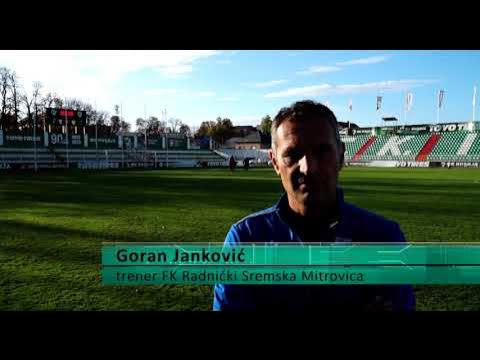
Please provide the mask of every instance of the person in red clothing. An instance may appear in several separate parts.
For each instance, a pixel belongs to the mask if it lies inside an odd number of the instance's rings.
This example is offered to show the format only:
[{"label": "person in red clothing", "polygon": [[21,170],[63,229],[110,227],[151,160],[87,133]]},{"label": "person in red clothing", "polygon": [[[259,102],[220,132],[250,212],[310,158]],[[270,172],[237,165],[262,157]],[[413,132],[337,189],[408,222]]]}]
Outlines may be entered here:
[{"label": "person in red clothing", "polygon": [[233,156],[231,156],[229,160],[229,165],[230,171],[232,171],[233,172],[236,166],[236,162]]}]

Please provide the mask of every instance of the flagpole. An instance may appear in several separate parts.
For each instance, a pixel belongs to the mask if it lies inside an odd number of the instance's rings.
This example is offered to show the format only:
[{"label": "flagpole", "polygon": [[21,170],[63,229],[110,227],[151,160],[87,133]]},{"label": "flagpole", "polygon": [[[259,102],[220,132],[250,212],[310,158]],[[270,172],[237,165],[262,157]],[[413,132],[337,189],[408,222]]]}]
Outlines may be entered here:
[{"label": "flagpole", "polygon": [[441,107],[440,98],[441,94],[439,90],[438,94],[438,98],[437,101],[438,99],[437,110],[437,125],[440,121],[440,105]]},{"label": "flagpole", "polygon": [[475,122],[475,104],[473,107],[473,115],[472,120],[473,118],[472,122]]},{"label": "flagpole", "polygon": [[147,129],[148,125],[146,111],[146,105],[144,105],[144,113],[146,125],[145,130],[145,136],[144,153],[144,169],[146,166],[146,160],[147,142]]},{"label": "flagpole", "polygon": [[67,111],[67,107],[66,109],[67,104],[66,97],[65,98],[65,105],[64,109],[65,113],[65,118],[66,136],[66,147],[67,165],[67,169],[69,169],[69,149],[68,142],[69,144],[68,133],[68,128]]},{"label": "flagpole", "polygon": [[[381,121],[382,109],[382,105],[381,103],[383,99],[381,96],[379,91],[377,91],[377,114],[379,122],[378,126],[381,126]],[[377,127],[377,124],[374,124],[373,128]]]},{"label": "flagpole", "polygon": [[[124,167],[124,149],[123,134],[123,130],[120,131],[120,135],[122,138],[122,170]],[[121,102],[120,113],[120,124],[121,124],[123,116],[123,105]]]},{"label": "flagpole", "polygon": [[[168,130],[166,133],[166,166],[168,169],[168,160],[169,162],[168,155],[168,146],[169,148],[168,139]],[[167,121],[167,111],[165,107],[165,124]]]},{"label": "flagpole", "polygon": [[96,100],[95,98],[95,140],[96,150],[96,154],[97,168],[98,166],[98,161],[99,163],[98,154],[98,116]]},{"label": "flagpole", "polygon": [[[378,119],[379,119],[381,115],[380,110],[381,112],[381,108],[379,106],[379,95],[380,97],[379,92],[377,88],[376,106],[377,110],[376,108]],[[376,122],[373,127],[374,129],[376,126]]]},{"label": "flagpole", "polygon": [[472,122],[475,122],[475,116],[476,100],[476,92],[477,88],[475,84],[474,89],[474,93],[472,105],[473,109]]},{"label": "flagpole", "polygon": [[36,174],[38,170],[37,159],[37,154],[36,137],[36,115],[34,114],[33,128],[33,132],[34,150],[34,170]]}]

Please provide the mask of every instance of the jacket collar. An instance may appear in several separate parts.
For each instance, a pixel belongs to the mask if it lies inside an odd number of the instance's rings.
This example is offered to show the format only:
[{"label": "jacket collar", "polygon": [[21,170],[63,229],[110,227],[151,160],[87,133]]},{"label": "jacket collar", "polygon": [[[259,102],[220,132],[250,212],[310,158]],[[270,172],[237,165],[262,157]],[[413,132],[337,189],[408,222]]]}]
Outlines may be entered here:
[{"label": "jacket collar", "polygon": [[[337,215],[335,220],[331,221],[328,227],[333,227],[340,223],[344,221],[347,214],[345,210],[344,194],[341,188],[337,187],[336,191],[337,205]],[[274,209],[280,217],[281,219],[285,221],[285,214],[287,210],[288,212],[289,206],[288,201],[288,197],[287,193],[284,193],[274,206]]]}]

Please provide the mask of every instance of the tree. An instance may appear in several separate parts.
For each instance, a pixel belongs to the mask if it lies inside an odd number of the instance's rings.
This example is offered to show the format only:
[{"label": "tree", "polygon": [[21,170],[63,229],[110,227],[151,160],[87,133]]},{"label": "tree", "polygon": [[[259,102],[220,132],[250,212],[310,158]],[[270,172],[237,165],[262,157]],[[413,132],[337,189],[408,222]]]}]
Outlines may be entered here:
[{"label": "tree", "polygon": [[110,123],[112,128],[112,132],[116,134],[124,133],[130,131],[130,124],[124,120],[121,116],[120,111],[120,107],[118,104],[114,105],[114,111],[115,115],[110,118]]},{"label": "tree", "polygon": [[19,84],[18,77],[15,71],[10,72],[10,78],[11,100],[13,105],[13,109],[15,118],[15,123],[17,123],[18,125],[20,98],[19,89],[20,85]]},{"label": "tree", "polygon": [[111,130],[113,134],[116,134],[120,131],[121,127],[121,120],[119,116],[118,115],[114,115],[110,117],[110,122]]},{"label": "tree", "polygon": [[177,128],[179,128],[182,124],[181,120],[176,118],[171,118],[168,120],[168,124],[170,125],[171,132],[175,133],[177,132]]},{"label": "tree", "polygon": [[200,138],[207,136],[212,136],[212,132],[214,127],[215,127],[215,122],[211,121],[203,121],[195,134],[195,137]]},{"label": "tree", "polygon": [[50,108],[54,102],[55,97],[57,97],[57,95],[51,92],[49,92],[44,96],[42,97],[41,102],[43,107],[46,108]]},{"label": "tree", "polygon": [[233,125],[230,119],[227,118],[223,119],[221,117],[217,117],[217,122],[214,127],[211,135],[214,140],[219,143],[224,144],[227,139],[231,137],[233,130]]},{"label": "tree", "polygon": [[223,144],[226,140],[232,136],[233,130],[233,125],[230,119],[226,118],[217,117],[216,122],[212,121],[203,121],[198,129],[195,133],[195,138],[200,138],[206,136],[210,137],[217,142]]},{"label": "tree", "polygon": [[8,102],[7,98],[10,86],[10,70],[2,66],[0,69],[0,125],[5,127],[5,114],[9,113]]},{"label": "tree", "polygon": [[148,125],[148,121],[142,118],[137,118],[136,121],[137,131],[141,133],[145,133],[147,129]]},{"label": "tree", "polygon": [[266,115],[266,116],[262,118],[260,126],[262,133],[270,135],[271,133],[272,120],[269,115]]},{"label": "tree", "polygon": [[179,131],[179,133],[185,136],[190,137],[192,136],[192,133],[189,126],[187,124],[183,124],[183,122],[180,126]]},{"label": "tree", "polygon": [[63,106],[64,101],[61,97],[57,95],[53,100],[54,106],[57,108],[62,108]]},{"label": "tree", "polygon": [[214,127],[212,133],[212,137],[215,141],[223,144],[226,133],[228,131],[226,126],[223,121],[220,117],[217,117],[217,122]]},{"label": "tree", "polygon": [[125,133],[130,131],[130,123],[127,122],[123,120],[121,120],[120,123],[120,131],[121,133]]},{"label": "tree", "polygon": [[40,91],[41,92],[42,85],[40,82],[36,81],[34,82],[33,83],[33,87],[32,98],[35,115],[35,119],[38,119],[38,112],[39,104],[41,97]]},{"label": "tree", "polygon": [[136,121],[137,129],[139,132],[144,134],[146,130],[148,136],[149,135],[159,135],[167,132],[168,130],[164,121],[160,121],[157,117],[153,116],[151,116],[146,120],[142,118],[138,118]]},{"label": "tree", "polygon": [[107,120],[109,117],[109,113],[105,111],[95,111],[93,114],[93,125],[95,125],[95,121],[98,125],[102,125],[103,126],[107,124]]},{"label": "tree", "polygon": [[150,116],[147,122],[147,135],[159,135],[162,131],[160,122],[157,117],[153,116]]},{"label": "tree", "polygon": [[22,129],[28,127],[30,127],[30,124],[32,124],[32,117],[34,109],[34,100],[33,96],[29,96],[26,92],[22,94],[20,98],[20,102],[25,106],[27,118],[21,120],[19,125]]}]

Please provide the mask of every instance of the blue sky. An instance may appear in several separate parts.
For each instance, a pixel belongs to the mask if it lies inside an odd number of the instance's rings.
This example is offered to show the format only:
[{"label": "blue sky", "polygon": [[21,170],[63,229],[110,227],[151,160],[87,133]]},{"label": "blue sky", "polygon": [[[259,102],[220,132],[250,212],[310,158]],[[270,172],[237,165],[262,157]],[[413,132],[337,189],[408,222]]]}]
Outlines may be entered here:
[{"label": "blue sky", "polygon": [[[439,88],[445,91],[444,103],[440,113],[440,122],[468,121],[472,119],[473,86],[480,83],[480,51],[302,51],[298,50],[266,51],[126,51],[119,50],[83,51],[0,51],[0,65],[15,70],[21,78],[25,89],[30,91],[32,81],[41,81],[45,91],[55,91],[63,96],[79,98],[96,104],[97,108],[113,113],[114,104],[121,104],[124,118],[133,125],[137,117],[150,116],[162,117],[162,109],[167,109],[167,116],[178,118],[191,126],[198,127],[203,120],[214,120],[218,116],[230,118],[235,125],[257,125],[262,117],[268,114],[273,117],[280,108],[300,99],[313,99],[330,105],[341,122],[349,120],[361,126],[379,125],[381,116],[397,116],[401,125],[405,123],[404,103],[407,90],[413,93],[413,103],[406,120],[408,124],[437,122],[437,95]],[[376,95],[384,96],[381,112],[376,111]],[[354,110],[348,112],[348,104],[351,99]]]}]

